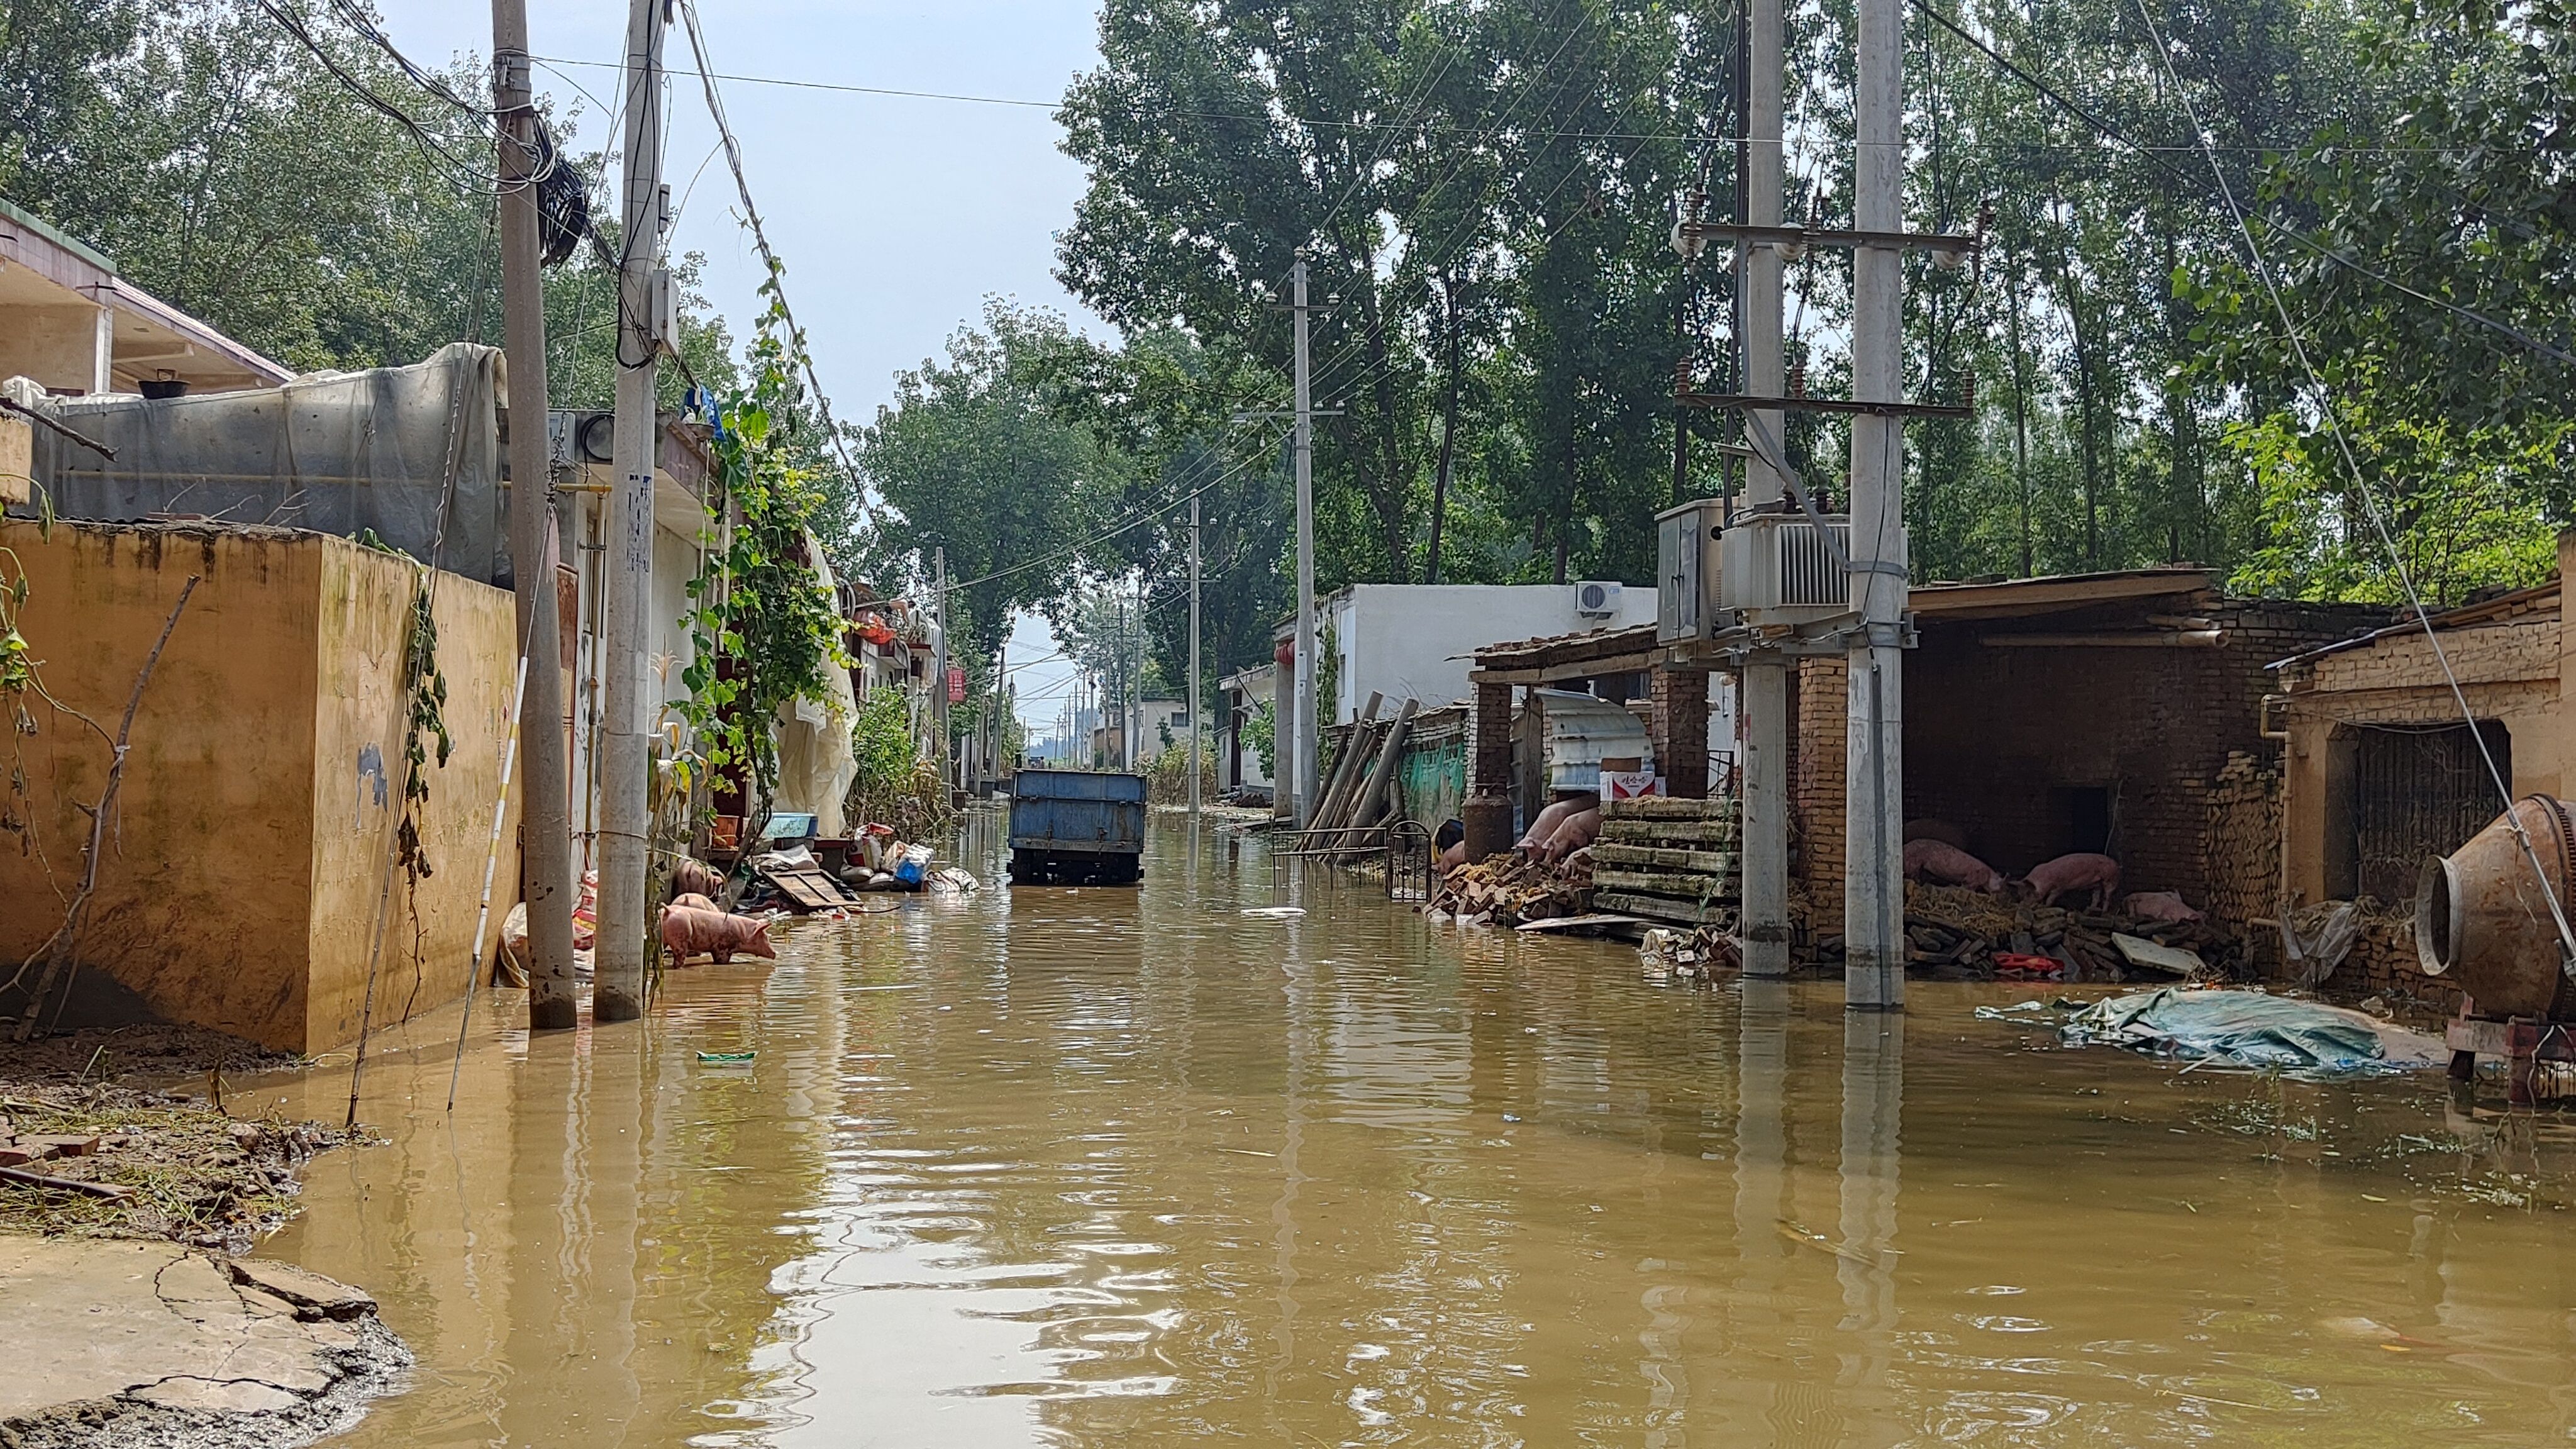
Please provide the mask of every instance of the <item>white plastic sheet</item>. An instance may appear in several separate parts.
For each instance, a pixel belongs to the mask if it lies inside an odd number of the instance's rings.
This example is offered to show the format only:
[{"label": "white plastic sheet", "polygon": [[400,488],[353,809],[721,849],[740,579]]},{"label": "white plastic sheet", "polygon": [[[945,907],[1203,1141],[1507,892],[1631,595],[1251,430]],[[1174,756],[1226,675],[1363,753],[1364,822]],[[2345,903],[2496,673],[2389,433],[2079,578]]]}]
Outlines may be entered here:
[{"label": "white plastic sheet", "polygon": [[[826,667],[825,700],[796,699],[781,707],[779,722],[779,780],[773,805],[775,811],[815,814],[819,836],[841,839],[848,833],[843,804],[858,771],[852,734],[858,708],[847,670]],[[828,600],[836,598],[836,583],[819,541],[810,532],[805,535],[807,556],[812,560],[817,587]]]}]

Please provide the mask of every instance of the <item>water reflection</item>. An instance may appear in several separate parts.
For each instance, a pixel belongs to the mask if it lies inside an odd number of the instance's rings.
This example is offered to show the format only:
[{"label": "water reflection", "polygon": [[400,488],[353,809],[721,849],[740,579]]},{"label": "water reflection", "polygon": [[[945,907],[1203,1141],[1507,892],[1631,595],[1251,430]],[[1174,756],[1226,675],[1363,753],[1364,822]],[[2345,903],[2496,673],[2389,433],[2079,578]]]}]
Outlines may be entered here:
[{"label": "water reflection", "polygon": [[[898,913],[786,930],[781,963],[681,971],[652,1022],[530,1042],[499,1002],[475,1025],[458,1116],[443,1114],[450,1021],[371,1062],[367,1115],[389,1144],[322,1160],[278,1253],[371,1287],[423,1358],[413,1387],[345,1437],[351,1445],[1107,1445],[1253,1442],[1835,1446],[2233,1443],[2298,1434],[2331,1444],[2541,1443],[2576,1425],[2576,1295],[2548,1124],[2445,1113],[2438,1082],[2316,1088],[2056,1049],[2046,1037],[1968,1016],[1993,990],[1924,986],[1904,1016],[1844,1012],[1836,983],[1647,986],[1622,946],[1436,929],[1334,871],[1282,873],[1307,915],[1266,919],[1274,878],[1258,838],[1158,829],[1143,890],[1002,890],[910,901]],[[337,1077],[271,1087],[287,1111],[330,1112]],[[999,836],[978,816],[969,863],[993,871]],[[697,1052],[749,1049],[750,1070],[702,1067]]]}]

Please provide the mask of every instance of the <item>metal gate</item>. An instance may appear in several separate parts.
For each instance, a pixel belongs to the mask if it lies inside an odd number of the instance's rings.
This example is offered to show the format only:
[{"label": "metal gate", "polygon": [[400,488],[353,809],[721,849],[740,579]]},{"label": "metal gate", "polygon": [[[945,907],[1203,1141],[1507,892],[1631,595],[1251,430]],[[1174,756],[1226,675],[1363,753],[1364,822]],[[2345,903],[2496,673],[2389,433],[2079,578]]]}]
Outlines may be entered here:
[{"label": "metal gate", "polygon": [[2506,782],[2513,780],[2509,734],[2499,722],[2485,721],[2473,733],[2466,724],[2437,729],[2363,728],[2356,739],[2353,809],[2357,890],[2385,902],[2411,901],[2424,858],[2453,852],[2505,808],[2478,745],[2481,734]]}]

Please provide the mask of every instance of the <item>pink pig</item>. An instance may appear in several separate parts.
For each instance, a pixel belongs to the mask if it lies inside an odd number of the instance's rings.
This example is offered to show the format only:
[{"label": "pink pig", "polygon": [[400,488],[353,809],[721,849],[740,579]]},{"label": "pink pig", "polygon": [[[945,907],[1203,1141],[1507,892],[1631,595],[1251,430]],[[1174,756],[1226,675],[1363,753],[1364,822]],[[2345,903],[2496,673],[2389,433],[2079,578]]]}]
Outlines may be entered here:
[{"label": "pink pig", "polygon": [[777,954],[767,936],[767,921],[692,907],[674,906],[665,911],[660,922],[660,940],[676,966],[697,955],[708,954],[719,964],[729,962],[735,952],[775,960]]},{"label": "pink pig", "polygon": [[1569,855],[1594,843],[1597,838],[1601,821],[1601,812],[1598,806],[1563,817],[1549,836],[1535,848],[1539,858],[1552,865],[1561,862]]},{"label": "pink pig", "polygon": [[2005,883],[2002,876],[1990,866],[1959,848],[1938,840],[1918,839],[1904,844],[1903,869],[1905,878],[1978,890],[1990,895],[2002,895]]},{"label": "pink pig", "polygon": [[2132,893],[2126,897],[2124,905],[2128,915],[2141,920],[2183,923],[2204,921],[2204,913],[2190,906],[2174,891]]},{"label": "pink pig", "polygon": [[2077,891],[2092,892],[2091,908],[2104,909],[2118,888],[2121,877],[2121,866],[2108,855],[2078,852],[2061,856],[2032,869],[2023,882],[2033,899],[2042,905],[2054,905],[2060,896]]},{"label": "pink pig", "polygon": [[687,908],[721,912],[721,907],[707,895],[693,892],[684,892],[675,896],[664,909]]}]

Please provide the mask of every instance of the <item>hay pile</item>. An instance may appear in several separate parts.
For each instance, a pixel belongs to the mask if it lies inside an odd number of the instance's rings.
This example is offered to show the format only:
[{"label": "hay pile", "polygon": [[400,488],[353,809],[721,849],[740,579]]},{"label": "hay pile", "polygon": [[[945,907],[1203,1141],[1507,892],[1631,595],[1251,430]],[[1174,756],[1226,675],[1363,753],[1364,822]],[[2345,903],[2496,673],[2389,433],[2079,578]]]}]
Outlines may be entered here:
[{"label": "hay pile", "polygon": [[[2039,959],[2041,973],[2069,981],[2171,980],[2171,976],[2129,964],[2112,939],[2116,933],[2197,953],[2213,978],[2243,979],[2249,969],[2246,942],[2214,923],[2149,920],[2116,911],[2094,911],[2013,902],[1976,892],[1909,882],[1907,886],[1906,928],[1909,969],[1962,979],[1986,979],[1997,975],[1997,955]],[[1821,955],[1840,957],[1843,942],[1838,934],[1818,942]]]}]

